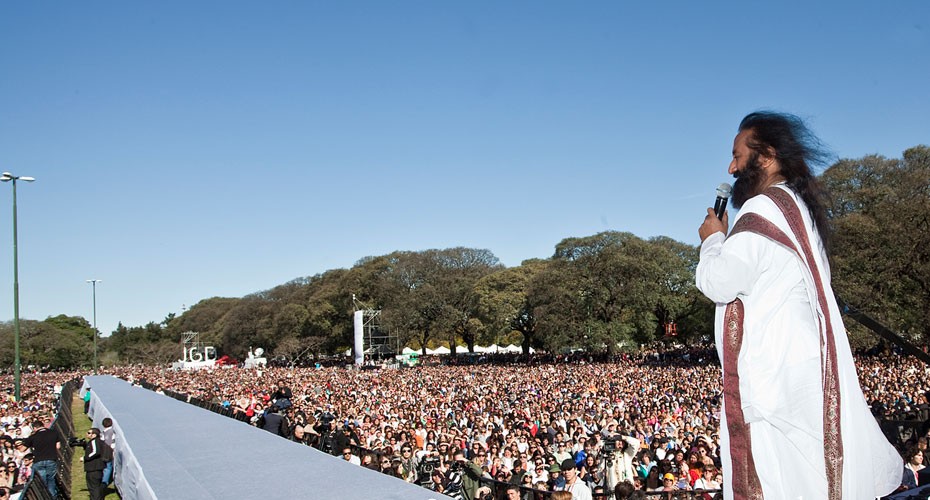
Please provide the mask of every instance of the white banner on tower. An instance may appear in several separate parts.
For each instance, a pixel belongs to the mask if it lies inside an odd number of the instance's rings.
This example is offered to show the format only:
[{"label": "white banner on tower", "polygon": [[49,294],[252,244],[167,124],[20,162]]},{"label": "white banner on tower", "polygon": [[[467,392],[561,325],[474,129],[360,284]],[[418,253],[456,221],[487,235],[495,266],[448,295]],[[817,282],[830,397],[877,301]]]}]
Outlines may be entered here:
[{"label": "white banner on tower", "polygon": [[356,366],[361,366],[364,360],[363,341],[364,319],[364,311],[358,310],[354,312],[354,357]]}]

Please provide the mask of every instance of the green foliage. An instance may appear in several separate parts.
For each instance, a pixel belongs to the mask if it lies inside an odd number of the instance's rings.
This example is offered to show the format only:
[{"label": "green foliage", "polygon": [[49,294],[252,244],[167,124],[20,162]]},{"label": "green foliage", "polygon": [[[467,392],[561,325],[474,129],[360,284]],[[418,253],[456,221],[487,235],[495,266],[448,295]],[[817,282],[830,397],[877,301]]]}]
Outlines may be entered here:
[{"label": "green foliage", "polygon": [[120,360],[126,363],[140,363],[159,364],[166,363],[181,358],[179,337],[172,334],[170,330],[162,323],[150,322],[142,327],[127,327],[119,323],[117,329],[107,338],[102,339],[98,349],[116,353]]},{"label": "green foliage", "polygon": [[507,343],[512,332],[518,332],[522,337],[523,353],[528,353],[530,347],[538,348],[542,347],[536,335],[536,319],[529,301],[529,286],[535,276],[546,268],[548,262],[538,259],[526,260],[518,267],[501,269],[483,277],[476,282],[474,289],[478,299],[476,312],[486,331],[488,342],[499,344]]},{"label": "green foliage", "polygon": [[548,267],[532,281],[530,302],[546,347],[551,350],[574,348],[614,351],[619,346],[643,343],[653,340],[664,323],[695,312],[698,299],[693,284],[693,271],[696,264],[696,252],[692,247],[664,238],[645,241],[629,233],[610,231],[587,237],[566,239],[559,243]]},{"label": "green foliage", "polygon": [[[902,159],[889,159],[879,156],[869,156],[856,160],[842,160],[824,172],[821,179],[832,196],[830,211],[834,232],[832,248],[833,285],[838,295],[864,312],[916,342],[926,343],[930,336],[930,147],[918,146],[905,151]],[[875,340],[871,335],[864,336],[862,327],[848,323],[855,343],[861,346]]]},{"label": "green foliage", "polygon": [[[20,358],[22,366],[48,367],[66,369],[90,366],[93,354],[93,330],[84,318],[61,315],[50,317],[43,321],[20,320]],[[14,361],[13,342],[13,322],[0,323],[0,362],[11,367]]]},{"label": "green foliage", "polygon": [[[164,363],[180,358],[180,333],[198,331],[203,341],[218,348],[220,353],[242,359],[249,347],[262,347],[270,354],[292,360],[312,354],[332,354],[352,345],[352,313],[356,306],[381,310],[382,327],[399,336],[402,344],[418,347],[463,343],[467,345],[520,342],[526,351],[530,346],[558,352],[566,349],[611,350],[633,346],[663,338],[665,324],[677,323],[680,342],[692,343],[713,336],[714,306],[693,286],[699,248],[661,236],[645,240],[628,233],[611,231],[583,237],[567,238],[557,244],[552,258],[528,260],[513,268],[504,268],[489,250],[461,248],[402,251],[360,259],[352,268],[329,270],[241,298],[206,298],[179,316],[168,314],[164,320],[136,327],[119,326],[110,337],[100,339],[101,360],[107,363]],[[840,297],[915,341],[926,343],[930,337],[930,147],[920,146],[905,151],[901,160],[873,156],[837,162],[820,179],[833,196],[828,212],[835,229],[832,252],[833,284]],[[22,321],[22,363],[69,368],[88,365],[92,356],[93,331],[86,319],[60,315],[41,321]],[[0,363],[12,364],[12,325],[0,323]],[[869,345],[876,337],[850,324],[853,345]]]}]

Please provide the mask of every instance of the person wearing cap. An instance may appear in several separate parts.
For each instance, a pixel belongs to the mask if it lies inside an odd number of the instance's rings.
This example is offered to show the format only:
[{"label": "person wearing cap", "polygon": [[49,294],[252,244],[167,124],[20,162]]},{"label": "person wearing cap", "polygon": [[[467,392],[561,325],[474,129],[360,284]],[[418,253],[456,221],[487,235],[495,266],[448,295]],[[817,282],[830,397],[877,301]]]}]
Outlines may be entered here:
[{"label": "person wearing cap", "polygon": [[566,491],[572,493],[572,500],[592,500],[592,493],[590,489],[580,478],[578,474],[578,470],[574,460],[569,458],[562,461],[560,467],[562,474],[565,478],[565,484],[555,490],[558,491]]},{"label": "person wearing cap", "polygon": [[562,487],[565,483],[565,479],[561,472],[561,468],[557,462],[551,464],[548,470],[548,483],[552,490],[554,491]]},{"label": "person wearing cap", "polygon": [[678,491],[679,489],[676,485],[676,481],[677,479],[675,475],[671,473],[665,473],[662,477],[662,485],[654,490],[653,491],[667,492],[668,491]]}]

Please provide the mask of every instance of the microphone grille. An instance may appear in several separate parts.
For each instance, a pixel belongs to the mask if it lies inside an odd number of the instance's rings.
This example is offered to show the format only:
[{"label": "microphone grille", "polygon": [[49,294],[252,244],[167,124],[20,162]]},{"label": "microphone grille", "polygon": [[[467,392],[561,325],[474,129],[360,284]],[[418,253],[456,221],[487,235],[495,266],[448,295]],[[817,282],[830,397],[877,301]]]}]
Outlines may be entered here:
[{"label": "microphone grille", "polygon": [[721,183],[716,190],[717,196],[721,198],[729,198],[731,194],[732,188],[730,184],[726,183]]}]

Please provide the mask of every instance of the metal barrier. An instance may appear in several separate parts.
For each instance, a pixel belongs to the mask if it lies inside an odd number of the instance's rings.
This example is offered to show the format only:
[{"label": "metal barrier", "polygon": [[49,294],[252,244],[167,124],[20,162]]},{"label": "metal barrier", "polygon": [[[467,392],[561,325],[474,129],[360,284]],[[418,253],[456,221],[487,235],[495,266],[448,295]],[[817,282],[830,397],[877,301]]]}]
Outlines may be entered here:
[{"label": "metal barrier", "polygon": [[[65,383],[59,396],[57,412],[50,429],[55,432],[61,445],[58,451],[58,471],[56,475],[56,480],[59,497],[67,500],[71,499],[71,462],[74,451],[68,444],[68,439],[73,433],[73,417],[71,407],[75,391],[79,389],[81,382],[79,378]],[[46,486],[41,479],[38,474],[33,474],[20,494],[20,499],[31,500],[53,500]]]}]

